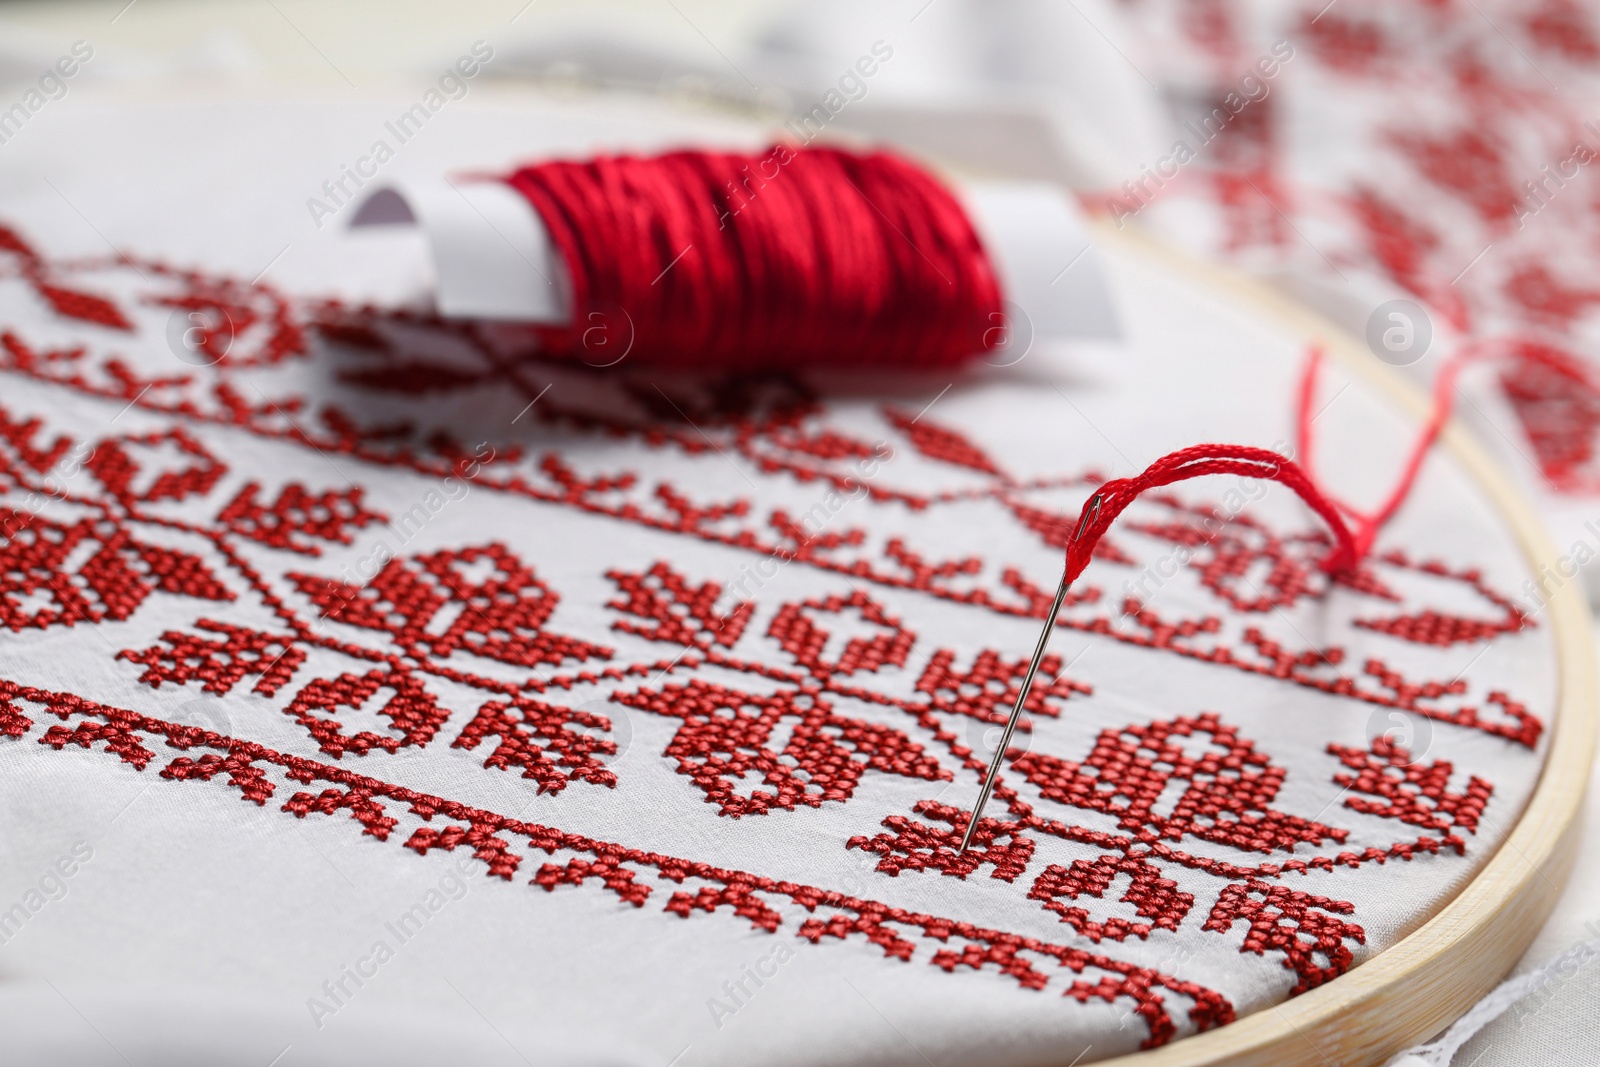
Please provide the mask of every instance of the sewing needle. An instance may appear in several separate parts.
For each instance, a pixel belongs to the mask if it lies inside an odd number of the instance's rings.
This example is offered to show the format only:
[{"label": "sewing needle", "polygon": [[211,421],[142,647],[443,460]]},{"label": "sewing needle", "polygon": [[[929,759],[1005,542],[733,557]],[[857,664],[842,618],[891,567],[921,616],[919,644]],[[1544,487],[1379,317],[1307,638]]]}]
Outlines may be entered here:
[{"label": "sewing needle", "polygon": [[[990,765],[981,791],[968,822],[957,855],[963,854],[969,845],[983,811],[992,794],[1001,764],[1021,715],[1064,600],[1071,584],[1064,573],[1023,681],[1015,704],[1011,712]],[[1101,497],[1096,495],[1073,537],[1074,543],[1080,538],[1088,522],[1098,513]]]}]

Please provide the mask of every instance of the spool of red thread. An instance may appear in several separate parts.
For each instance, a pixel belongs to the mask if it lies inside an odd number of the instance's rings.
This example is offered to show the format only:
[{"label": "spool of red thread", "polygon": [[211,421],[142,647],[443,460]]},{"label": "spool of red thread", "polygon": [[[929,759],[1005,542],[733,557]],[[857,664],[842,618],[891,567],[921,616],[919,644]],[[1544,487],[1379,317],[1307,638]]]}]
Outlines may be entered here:
[{"label": "spool of red thread", "polygon": [[507,181],[536,209],[561,257],[570,285],[573,325],[545,332],[550,350],[585,357],[585,331],[619,314],[631,322],[633,353],[639,361],[670,368],[756,369],[840,365],[932,368],[949,366],[993,349],[1003,337],[1004,308],[995,268],[964,208],[932,173],[892,153],[777,146],[757,155],[684,151],[652,157],[620,156],[543,163],[518,170]]},{"label": "spool of red thread", "polygon": [[533,323],[544,352],[601,367],[620,362],[671,370],[756,371],[832,368],[937,370],[987,355],[1000,363],[1015,362],[1038,336],[1116,336],[1110,298],[1071,204],[1051,187],[1017,183],[955,190],[927,169],[892,152],[779,146],[754,153],[691,151],[542,161],[503,175],[451,183],[414,181],[379,190],[358,211],[352,225],[419,221],[429,235],[443,314]]}]

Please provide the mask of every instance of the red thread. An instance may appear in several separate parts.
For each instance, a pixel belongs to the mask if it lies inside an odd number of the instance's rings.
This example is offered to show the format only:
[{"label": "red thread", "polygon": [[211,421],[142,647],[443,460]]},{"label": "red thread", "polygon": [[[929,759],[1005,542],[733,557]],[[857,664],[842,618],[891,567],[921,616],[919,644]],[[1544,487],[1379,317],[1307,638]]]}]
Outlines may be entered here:
[{"label": "red thread", "polygon": [[[1331,743],[1326,750],[1357,774],[1335,773],[1333,781],[1349,790],[1376,798],[1349,797],[1343,806],[1362,813],[1395,819],[1430,830],[1447,831],[1459,828],[1475,834],[1480,816],[1493,791],[1492,785],[1476,776],[1470,776],[1462,793],[1450,793],[1447,788],[1454,769],[1452,762],[1441,760],[1426,764],[1414,759],[1410,751],[1385,734],[1373,739],[1369,751]],[[1452,833],[1445,842],[1464,855],[1465,843]]]},{"label": "red thread", "polygon": [[358,488],[330,490],[314,495],[297,483],[286,484],[271,505],[256,500],[261,485],[253,481],[246,484],[217,516],[217,521],[230,530],[265,544],[313,556],[320,555],[320,548],[306,538],[348,545],[354,541],[351,529],[389,521],[389,516],[363,507],[363,491]]},{"label": "red thread", "polygon": [[[1035,881],[1028,894],[1029,899],[1044,901],[1044,909],[1058,913],[1069,924],[1097,944],[1104,938],[1121,941],[1131,935],[1146,940],[1152,928],[1177,930],[1194,903],[1193,895],[1179,890],[1176,881],[1162,877],[1160,869],[1141,856],[1125,855],[1105,855],[1094,861],[1076,860],[1068,867],[1052,864]],[[1138,915],[1152,921],[1143,923],[1112,916],[1102,923],[1092,921],[1086,908],[1067,906],[1056,899],[1063,896],[1075,900],[1084,895],[1101,898],[1120,874],[1130,875],[1131,885],[1119,900],[1135,906]]]},{"label": "red thread", "polygon": [[[973,837],[972,846],[958,855],[956,848],[967,817],[967,811],[930,800],[918,802],[912,810],[946,824],[948,828],[934,827],[891,814],[881,824],[896,833],[851,837],[846,846],[881,855],[875,869],[894,877],[905,871],[937,870],[944,875],[964,878],[986,863],[995,866],[990,877],[1010,883],[1024,873],[1035,849],[1035,841],[1021,835],[1022,824],[991,818],[981,819]],[[997,841],[1002,835],[1010,840],[1006,845]]]},{"label": "red thread", "polygon": [[[864,772],[869,769],[930,781],[951,777],[918,743],[894,728],[841,716],[812,692],[783,691],[767,696],[747,693],[696,679],[686,684],[614,694],[612,700],[627,707],[685,721],[663,754],[677,761],[679,773],[689,777],[726,816],[764,815],[772,808],[794,811],[796,804],[819,808],[824,801],[847,802]],[[789,727],[787,744],[778,752],[767,745]],[[756,782],[771,789],[750,788]]]},{"label": "red thread", "polygon": [[171,630],[162,633],[160,640],[170,647],[151,646],[140,651],[121,650],[115,658],[145,665],[146,669],[138,680],[158,689],[164,681],[184,685],[193,680],[202,680],[204,691],[223,696],[247,674],[260,676],[252,691],[272,697],[305,661],[305,650],[294,647],[292,638],[264,633],[204,618],[197,620],[195,628],[222,635],[218,640]]},{"label": "red thread", "polygon": [[1067,546],[1065,580],[1071,584],[1090,563],[1096,543],[1125,508],[1144,491],[1201,476],[1225,474],[1275,481],[1291,489],[1327,523],[1335,538],[1335,548],[1324,562],[1324,568],[1332,572],[1353,570],[1362,555],[1335,504],[1322,493],[1298,465],[1278,453],[1262,448],[1221,444],[1200,444],[1162,456],[1136,477],[1108,480],[1087,499],[1080,513],[1078,531]]},{"label": "red thread", "polygon": [[[1270,950],[1285,954],[1283,966],[1298,975],[1298,983],[1289,992],[1294,997],[1348,971],[1354,955],[1344,943],[1347,939],[1365,945],[1365,932],[1361,926],[1333,917],[1354,912],[1350,903],[1253,880],[1226,886],[1202,929],[1222,933],[1228,932],[1237,920],[1244,920],[1249,928],[1240,951],[1263,955]],[[1320,953],[1329,963],[1319,967],[1315,956]]]},{"label": "red thread", "polygon": [[956,199],[929,172],[891,153],[777,146],[755,155],[683,151],[650,158],[623,156],[545,163],[520,169],[507,179],[539,213],[569,273],[573,309],[571,325],[542,334],[551,352],[607,364],[626,354],[648,363],[700,369],[797,367],[823,365],[950,366],[1000,343],[1004,324],[999,285],[976,232]]},{"label": "red thread", "polygon": [[[323,750],[340,759],[347,750],[363,756],[375,747],[391,753],[403,746],[425,746],[449,714],[421,684],[403,672],[391,669],[387,672],[374,670],[360,676],[344,674],[334,679],[316,679],[306,685],[284,711],[303,725]],[[385,688],[395,694],[377,709],[377,714],[389,718],[398,736],[361,731],[353,735],[343,733],[341,723],[333,718],[320,716],[317,712],[332,712],[341,707],[358,709]]]},{"label": "red thread", "polygon": [[573,779],[614,788],[617,777],[602,765],[595,755],[617,755],[616,742],[568,728],[574,726],[610,730],[611,724],[605,717],[524,697],[511,704],[496,701],[485,704],[452,744],[453,748],[473,750],[488,736],[498,737],[499,743],[483,764],[504,770],[516,765],[523,768],[522,778],[537,780],[539,794],[560,792]]},{"label": "red thread", "polygon": [[[1103,730],[1091,754],[1081,764],[1033,751],[1017,756],[1011,767],[1038,788],[1045,799],[1114,816],[1120,828],[1135,833],[1141,842],[1181,841],[1186,835],[1256,853],[1293,852],[1297,844],[1344,840],[1348,832],[1270,808],[1287,774],[1214,713]],[[1169,815],[1157,814],[1157,804],[1175,782],[1185,785]]]}]

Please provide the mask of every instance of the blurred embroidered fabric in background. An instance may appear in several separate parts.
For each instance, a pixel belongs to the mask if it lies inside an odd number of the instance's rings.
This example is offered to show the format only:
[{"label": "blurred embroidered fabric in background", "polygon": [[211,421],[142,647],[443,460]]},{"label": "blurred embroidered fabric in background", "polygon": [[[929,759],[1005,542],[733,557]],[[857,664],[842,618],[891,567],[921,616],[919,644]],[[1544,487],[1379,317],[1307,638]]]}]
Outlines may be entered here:
[{"label": "blurred embroidered fabric in background", "polygon": [[[1600,578],[1600,506],[1600,357],[1594,312],[1600,307],[1600,188],[1593,165],[1600,151],[1600,16],[1587,7],[1559,0],[1532,4],[1439,0],[1383,4],[1363,0],[1299,3],[1246,3],[1227,0],[993,0],[916,0],[869,5],[840,2],[678,6],[647,2],[599,7],[513,3],[466,5],[448,17],[401,5],[388,17],[377,8],[330,8],[282,3],[250,8],[237,30],[217,8],[137,0],[133,3],[0,6],[0,20],[10,18],[27,30],[0,38],[0,105],[22,100],[26,115],[8,125],[0,111],[0,154],[83,96],[100,100],[124,90],[164,98],[205,89],[223,96],[310,86],[355,100],[448,66],[482,30],[495,49],[470,91],[502,92],[529,82],[563,102],[661,97],[694,112],[705,129],[716,129],[721,114],[776,123],[801,140],[833,135],[884,137],[968,172],[1031,176],[1065,183],[1090,210],[1120,227],[1140,229],[1189,250],[1198,259],[1224,262],[1264,277],[1361,336],[1420,385],[1427,385],[1445,357],[1468,347],[1481,355],[1458,385],[1458,413],[1516,476],[1554,531],[1563,556],[1557,568],[1502,590],[1535,614],[1556,583]],[[1431,1064],[1552,1062],[1546,1049],[1596,1044],[1594,1017],[1572,1006],[1594,998],[1599,970],[1588,942],[1600,943],[1600,907],[1590,889],[1600,875],[1600,841],[1591,833],[1562,904],[1520,968],[1520,984],[1486,1003],[1483,1014],[1414,1057]],[[624,605],[657,610],[672,596],[692,614],[706,591],[685,583],[705,580],[709,572],[680,573],[651,558],[610,578],[617,589],[593,587],[579,628],[589,644],[564,634],[539,633],[539,646],[500,643],[497,628],[458,622],[430,653],[441,661],[475,641],[500,653],[496,662],[547,665],[590,657],[600,637],[638,644],[651,634],[598,620],[607,595]],[[862,405],[822,436],[799,441],[800,430],[777,419],[760,432],[773,436],[773,448],[806,453],[805,470],[863,453],[874,434],[897,432],[902,452],[972,479],[1006,482],[1003,463],[932,419],[919,426],[912,410],[875,412]],[[386,507],[381,496],[266,501],[239,487],[226,516],[216,515],[224,534],[271,545],[272,513],[319,507],[329,510],[327,551]],[[861,612],[881,660],[906,659],[891,631],[920,629],[867,595],[827,586],[834,600],[794,600],[787,620],[762,618],[749,636],[789,640],[810,615]],[[264,615],[255,637],[261,645],[243,651],[239,630],[221,622],[182,636],[197,656],[219,643],[261,669],[255,692],[276,691],[299,666]],[[6,253],[38,268],[19,272],[41,299],[73,304],[84,321],[118,312],[87,307],[60,281],[71,273],[135,287],[132,276],[110,281],[111,263],[63,262],[52,266],[18,233]],[[916,792],[941,772],[914,747],[866,757],[861,722],[829,722],[829,730],[848,730],[863,762],[844,761],[857,777],[868,767],[903,788],[906,809],[939,791]],[[475,547],[473,557],[413,554],[410,579],[419,584],[482,571],[543,589],[517,559]],[[635,890],[630,870],[612,870],[594,855],[573,853],[538,871],[549,886],[601,882],[625,901]],[[569,740],[574,723],[535,723],[533,716],[550,709],[533,701],[520,723],[479,715],[473,745],[499,737],[501,768],[517,762],[514,742],[526,726]],[[543,470],[548,492],[583,510],[630,487],[557,465]],[[183,570],[173,583],[188,595],[221,602],[227,590],[207,586],[194,556],[129,542],[149,567]],[[901,546],[898,558],[911,586],[963,581],[957,538],[927,560]],[[709,884],[683,896],[682,912],[731,907],[758,925],[780,919],[755,897],[735,899]],[[348,310],[330,302],[314,324],[324,338],[370,355],[387,342],[340,317]],[[683,529],[725,525],[739,516],[674,496],[670,487],[652,505]],[[522,751],[557,783],[595,786],[608,772],[597,755],[579,745],[566,752],[559,772]],[[706,476],[719,493],[745,490],[684,430],[682,479]],[[280,802],[294,792],[306,810],[351,809],[368,833],[388,816],[360,807],[360,798],[297,793],[294,782],[276,781]],[[134,486],[130,472],[122,496],[176,501],[192,490],[202,497],[225,472],[208,475],[197,458],[187,487]],[[248,761],[236,765],[178,769],[185,780],[230,774],[246,798],[273,788]],[[1251,956],[1226,977],[1256,996],[1282,974],[1275,957],[1270,966]],[[262,121],[272,135],[254,148],[277,162],[297,150],[295,123]],[[428,384],[485,372],[469,359],[457,364],[414,367],[419,395]],[[167,435],[153,421],[140,445],[202,456],[203,442]],[[708,659],[724,654],[749,622],[740,616],[735,632],[698,634],[691,643]],[[911,470],[906,491],[958,496],[972,487],[947,485],[921,467]],[[238,420],[286,437],[300,431],[264,408]],[[759,450],[765,438],[739,438],[734,420],[712,432],[724,448]],[[162,651],[154,630],[142,646],[152,677],[183,650]],[[1006,504],[1022,526],[1044,522],[1041,502],[1018,497]],[[158,288],[184,280],[157,262],[122,263],[122,273],[150,271]],[[1509,756],[1501,798],[1519,796],[1529,769]],[[789,667],[832,675],[854,673],[808,652]],[[473,825],[471,845],[490,863],[501,844]],[[1333,944],[1348,955],[1356,940],[1326,914],[1313,914],[1334,932]],[[972,419],[1005,422],[994,398],[966,409]],[[857,934],[899,950],[887,927],[856,928],[835,935]],[[350,692],[328,693],[303,716],[306,723],[321,724],[313,711],[335,708]],[[856,851],[909,851],[912,847],[885,834]],[[377,633],[399,632],[395,622],[372,615],[350,624]],[[329,474],[312,454],[295,470],[308,484]],[[1402,912],[1373,928],[1374,940],[1391,936],[1410,919]],[[433,440],[428,455],[465,462],[455,443]],[[277,549],[309,555],[303,535],[286,532]],[[410,17],[430,22],[440,45],[432,53]],[[340,213],[348,199],[317,191],[313,182],[305,191]],[[336,725],[317,736],[323,755],[343,742]],[[275,237],[241,259],[260,266],[279,242]],[[1531,668],[1514,661],[1478,669],[1514,676]],[[134,412],[122,429],[131,440],[140,436],[145,412]],[[231,129],[226,142],[231,151],[250,152],[250,139]],[[31,177],[0,167],[0,179],[20,189]],[[902,838],[928,828],[902,817],[895,828]],[[384,329],[426,333],[414,323],[385,320]],[[390,485],[390,510],[403,510],[405,491]],[[410,839],[416,852],[439,846],[437,836]],[[1322,971],[1307,955],[1293,979]],[[738,808],[757,802],[730,792],[721,802]],[[659,726],[660,708],[651,705],[638,719]],[[261,305],[251,312],[269,322],[281,309]],[[593,553],[600,541],[562,530]],[[373,679],[345,673],[338,679],[374,688]],[[1108,408],[1131,422],[1141,416],[1130,406]],[[645,621],[652,634],[669,623],[660,613]],[[283,575],[310,596],[310,577]],[[718,788],[716,775],[693,779],[704,791]],[[199,297],[161,290],[156,302]],[[595,412],[565,412],[573,422],[596,418]],[[191,135],[202,142],[213,135],[198,122]],[[350,385],[363,372],[345,370],[339,387]],[[750,398],[722,398],[732,405],[761,406]],[[1006,459],[1028,453],[1013,439]],[[278,357],[267,350],[259,364],[270,369]],[[242,390],[245,408],[264,399]],[[962,641],[977,641],[976,633],[956,627]],[[472,356],[494,361],[490,345]],[[697,721],[684,721],[685,746]],[[781,720],[784,712],[770,708],[762,716]],[[1151,1009],[1156,1028],[1171,1024]],[[1060,701],[1072,694],[1063,674]],[[393,286],[397,292],[416,279],[400,278]],[[776,461],[751,452],[751,464]],[[1119,869],[1105,880],[1142,872]],[[1029,546],[1046,559],[1050,545]],[[555,610],[553,595],[538,622]],[[1010,666],[990,655],[996,672]],[[456,528],[458,540],[478,531]],[[802,592],[821,598],[822,585]],[[417,413],[396,399],[396,411]],[[608,414],[621,405],[600,401]],[[1200,995],[1187,987],[1172,996]],[[872,56],[872,74],[859,62]],[[807,793],[800,784],[789,801]],[[86,41],[89,55],[72,43]]]}]

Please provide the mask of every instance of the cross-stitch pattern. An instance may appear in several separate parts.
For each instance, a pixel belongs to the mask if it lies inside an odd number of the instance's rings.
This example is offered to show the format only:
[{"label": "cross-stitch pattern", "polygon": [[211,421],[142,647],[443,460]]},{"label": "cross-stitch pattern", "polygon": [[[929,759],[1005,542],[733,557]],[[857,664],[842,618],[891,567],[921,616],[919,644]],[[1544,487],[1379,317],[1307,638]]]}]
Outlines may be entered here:
[{"label": "cross-stitch pattern", "polygon": [[[839,403],[790,378],[661,379],[538,362],[519,337],[406,311],[306,298],[136,258],[52,259],[17,226],[2,231],[0,614],[13,652],[0,665],[0,763],[65,760],[152,776],[187,805],[232,805],[238,819],[341,820],[354,847],[471,854],[489,879],[525,886],[533,926],[546,893],[588,892],[666,922],[732,923],[814,952],[838,943],[884,965],[986,976],[1020,995],[1109,1008],[1080,1026],[1103,1050],[1157,1046],[1335,978],[1443,902],[1504,832],[1536,774],[1550,691],[1518,666],[1541,661],[1545,628],[1509,594],[1513,575],[1387,543],[1354,574],[1331,578],[1318,567],[1329,541],[1306,513],[1228,506],[1207,485],[1153,495],[1129,509],[1071,595],[993,800],[968,853],[954,854],[971,798],[1027,665],[1027,634],[1047,612],[1066,531],[1101,470],[1023,476],[980,436],[922,403]],[[738,867],[652,844],[665,810],[690,810],[702,843],[737,830],[749,861]],[[203,309],[215,324],[202,366],[176,364],[158,331],[170,308]],[[229,703],[228,732],[178,721],[168,709],[201,693]],[[1406,881],[1403,902],[1377,876],[1422,865],[1441,874]],[[471,411],[486,388],[514,402],[498,422]],[[95,663],[81,687],[54,681],[68,656]],[[510,784],[526,790],[514,809],[473,800]],[[1340,714],[1377,727],[1353,738]]]}]

